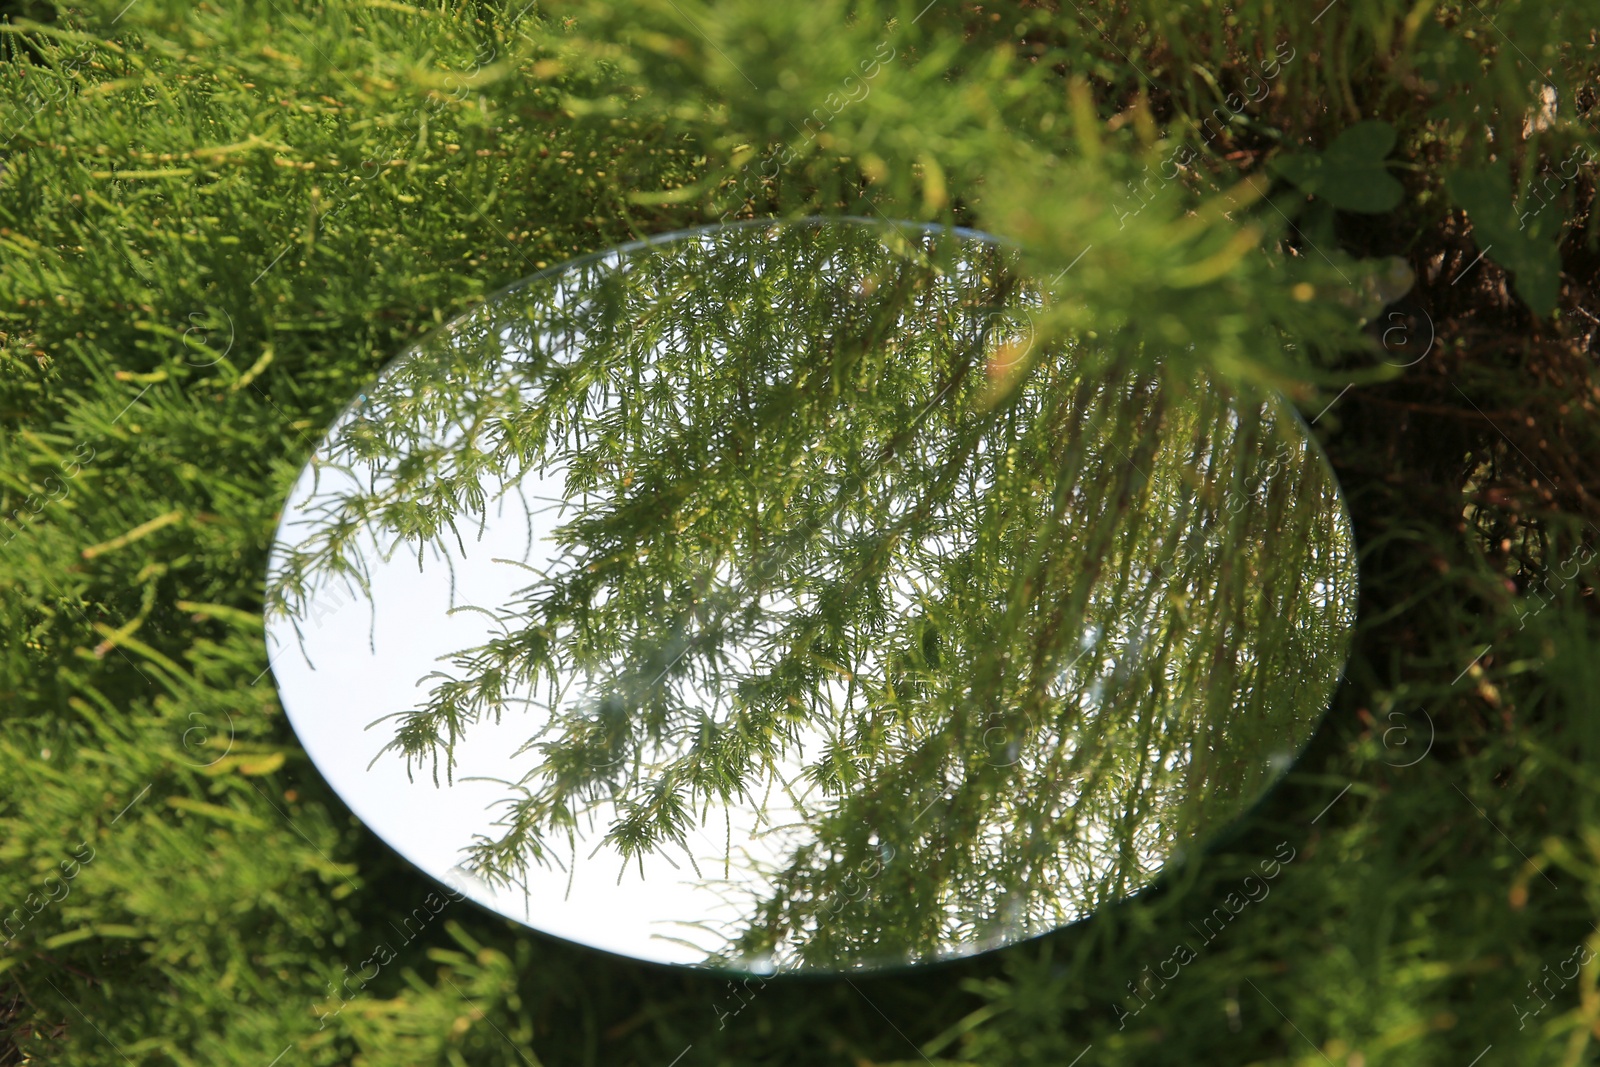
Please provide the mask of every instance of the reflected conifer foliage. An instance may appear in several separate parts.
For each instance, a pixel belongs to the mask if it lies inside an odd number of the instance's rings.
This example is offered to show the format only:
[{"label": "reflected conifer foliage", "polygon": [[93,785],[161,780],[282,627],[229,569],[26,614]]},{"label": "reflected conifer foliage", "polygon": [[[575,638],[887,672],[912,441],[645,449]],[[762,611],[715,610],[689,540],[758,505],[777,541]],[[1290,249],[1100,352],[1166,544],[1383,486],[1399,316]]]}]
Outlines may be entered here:
[{"label": "reflected conifer foliage", "polygon": [[[503,595],[452,604],[478,618],[483,639],[441,649],[437,662],[401,661],[417,683],[410,703],[380,707],[279,672],[286,704],[301,735],[329,717],[359,715],[387,761],[404,763],[426,800],[459,785],[458,751],[492,723],[517,731],[488,826],[462,832],[459,860],[478,885],[517,892],[599,865],[621,894],[666,877],[699,895],[663,901],[657,937],[688,961],[756,969],[871,967],[966,953],[1048,931],[1147,886],[1176,849],[1194,847],[1253,803],[1311,736],[1342,669],[1354,620],[1356,567],[1349,523],[1330,469],[1281,399],[1236,397],[1125,330],[1106,337],[1057,333],[1048,289],[1020,274],[1015,251],[971,232],[839,221],[721,226],[626,247],[543,273],[498,296],[393,363],[335,424],[290,498],[268,578],[269,630],[288,654],[322,667],[316,606],[330,588],[348,590],[421,634],[439,622],[382,596],[397,563],[450,585],[470,568],[493,568]],[[523,556],[487,558],[477,547],[493,528],[517,530]]]}]

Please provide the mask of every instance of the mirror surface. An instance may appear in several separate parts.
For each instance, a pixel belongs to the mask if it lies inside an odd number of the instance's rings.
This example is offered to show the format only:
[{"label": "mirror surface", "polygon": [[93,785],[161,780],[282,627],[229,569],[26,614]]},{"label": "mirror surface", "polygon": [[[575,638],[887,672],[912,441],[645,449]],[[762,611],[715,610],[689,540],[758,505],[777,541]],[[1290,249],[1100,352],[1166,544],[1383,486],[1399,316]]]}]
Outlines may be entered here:
[{"label": "mirror surface", "polygon": [[1047,932],[1149,885],[1165,863],[1243,813],[1287,767],[1321,719],[1348,652],[1357,592],[1352,531],[1329,466],[1281,399],[1242,400],[1199,378],[1190,362],[1144,357],[1129,337],[1057,336],[1047,288],[1020,275],[1015,251],[972,231],[811,220],[712,227],[621,248],[546,271],[493,298],[398,359],[335,422],[286,502],[268,576],[267,627],[272,669],[294,728],[320,771],[362,820],[411,862],[485,906],[537,929],[630,957],[755,971],[876,968],[970,953]]}]

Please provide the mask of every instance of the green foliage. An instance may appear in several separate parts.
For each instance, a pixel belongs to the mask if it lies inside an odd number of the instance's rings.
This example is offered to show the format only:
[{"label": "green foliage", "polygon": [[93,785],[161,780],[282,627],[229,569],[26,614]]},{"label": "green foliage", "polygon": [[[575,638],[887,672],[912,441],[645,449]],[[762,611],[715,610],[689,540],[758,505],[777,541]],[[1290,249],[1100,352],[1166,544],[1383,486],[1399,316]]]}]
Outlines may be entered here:
[{"label": "green foliage", "polygon": [[1308,195],[1324,197],[1333,207],[1342,210],[1383,215],[1398,206],[1404,194],[1403,186],[1385,169],[1384,160],[1395,145],[1396,135],[1392,126],[1385,122],[1369,120],[1354,125],[1341,132],[1323,153],[1305,152],[1289,153],[1273,158],[1272,168]]},{"label": "green foliage", "polygon": [[1552,232],[1558,221],[1552,218],[1538,219],[1529,227],[1514,206],[1508,165],[1503,159],[1482,168],[1453,170],[1446,178],[1446,187],[1453,200],[1465,209],[1476,233],[1482,237],[1484,252],[1510,271],[1517,292],[1539,318],[1547,316],[1556,308],[1560,293],[1561,252],[1558,233]]},{"label": "green foliage", "polygon": [[[66,1064],[511,1063],[987,1062],[1081,1064],[1216,1063],[1472,1064],[1575,1064],[1593,1058],[1597,967],[1567,968],[1600,919],[1592,487],[1600,482],[1600,392],[1593,376],[1595,3],[1167,3],[1023,6],[598,0],[554,6],[137,2],[6,24],[0,76],[0,632],[0,924],[16,913],[0,961],[12,1060]],[[727,216],[819,212],[965,221],[1018,240],[1062,296],[1062,329],[1138,338],[1231,381],[1280,385],[1313,417],[1348,492],[1362,554],[1362,636],[1334,713],[1295,777],[1232,841],[1177,866],[1168,888],[1038,943],[928,974],[729,992],[721,980],[640,967],[520,932],[456,906],[408,937],[406,921],[434,890],[374,844],[310,770],[262,676],[261,586],[276,510],[322,430],[388,357],[505,283],[627,238]],[[1268,180],[1273,157],[1316,150],[1369,119],[1397,133],[1387,165],[1405,196],[1382,217],[1330,206],[1323,230],[1300,227],[1305,191]],[[1296,857],[1211,940],[1196,932],[1283,841]],[[1361,288],[1393,255],[1406,258],[1417,287],[1388,309]],[[1180,941],[1196,956],[1170,975]]]}]

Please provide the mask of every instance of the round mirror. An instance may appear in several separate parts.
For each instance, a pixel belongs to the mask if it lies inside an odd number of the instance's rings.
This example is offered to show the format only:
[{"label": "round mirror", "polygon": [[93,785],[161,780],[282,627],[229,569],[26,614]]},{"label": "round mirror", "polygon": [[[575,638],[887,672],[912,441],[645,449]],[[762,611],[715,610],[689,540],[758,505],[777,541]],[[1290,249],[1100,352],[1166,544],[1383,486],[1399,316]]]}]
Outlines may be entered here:
[{"label": "round mirror", "polygon": [[630,957],[760,972],[891,966],[970,953],[1050,931],[1149,885],[1169,859],[1243,813],[1286,768],[1321,719],[1348,652],[1357,595],[1352,533],[1332,472],[1295,414],[1278,398],[1243,399],[1120,336],[1063,335],[1047,289],[1021,274],[1014,249],[971,231],[839,220],[716,226],[627,246],[548,270],[496,296],[393,362],[333,425],[286,502],[269,572],[267,610],[272,669],[292,724],[317,767],[360,818],[409,861],[484,906],[539,930]]}]

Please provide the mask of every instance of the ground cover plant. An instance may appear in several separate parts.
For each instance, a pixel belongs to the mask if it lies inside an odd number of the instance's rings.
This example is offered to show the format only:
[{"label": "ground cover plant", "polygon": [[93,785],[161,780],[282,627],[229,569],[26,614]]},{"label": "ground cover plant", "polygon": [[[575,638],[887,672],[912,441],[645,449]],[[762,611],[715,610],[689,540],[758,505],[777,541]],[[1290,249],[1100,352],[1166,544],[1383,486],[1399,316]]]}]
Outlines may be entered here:
[{"label": "ground cover plant", "polygon": [[[1595,706],[1596,277],[1594,190],[1597,4],[1336,2],[798,4],[658,2],[411,5],[386,1],[7,6],[0,103],[0,794],[0,1063],[1126,1063],[1571,1064],[1590,1061],[1600,1029],[1600,728]],[[1060,298],[1055,329],[1098,333],[1294,399],[1335,463],[1355,521],[1362,579],[1357,648],[1328,720],[1290,780],[1223,844],[1177,863],[1165,887],[1058,934],[967,962],[899,975],[759,983],[636,965],[508,927],[452,900],[374,841],[321,782],[289,732],[272,691],[260,629],[264,568],[278,506],[325,426],[390,356],[504,284],[582,252],[719,218],[820,213],[962,222],[1015,239]]]}]

